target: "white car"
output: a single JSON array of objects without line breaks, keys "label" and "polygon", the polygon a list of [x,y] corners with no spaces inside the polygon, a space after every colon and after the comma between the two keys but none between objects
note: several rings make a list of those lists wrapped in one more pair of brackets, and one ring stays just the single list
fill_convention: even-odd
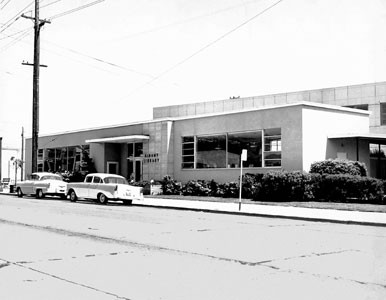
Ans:
[{"label": "white car", "polygon": [[91,173],[86,176],[84,182],[72,182],[67,184],[67,193],[72,202],[76,201],[78,198],[91,199],[97,201],[102,204],[106,204],[109,200],[116,201],[121,201],[125,204],[130,205],[133,200],[143,200],[143,188],[129,185],[126,179],[122,176],[113,174],[99,173]]},{"label": "white car", "polygon": [[16,192],[18,197],[23,197],[23,195],[34,195],[38,198],[43,198],[47,195],[52,196],[59,196],[63,199],[66,199],[66,187],[67,183],[63,181],[62,176],[56,174],[45,172],[35,172],[37,173],[32,173],[30,179],[25,181],[18,182],[16,186]]}]

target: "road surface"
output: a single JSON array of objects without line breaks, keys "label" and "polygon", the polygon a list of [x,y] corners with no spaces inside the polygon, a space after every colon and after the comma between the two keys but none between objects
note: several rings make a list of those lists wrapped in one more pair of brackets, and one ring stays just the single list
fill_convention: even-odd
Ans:
[{"label": "road surface", "polygon": [[193,299],[324,299],[386,299],[386,228],[382,227],[351,225],[231,215],[113,204],[97,205],[86,201],[74,203],[58,199],[37,199],[25,197],[21,199],[13,196],[0,195],[0,299],[8,300],[29,299],[91,299],[95,300],[128,299],[165,299],[170,300]]}]

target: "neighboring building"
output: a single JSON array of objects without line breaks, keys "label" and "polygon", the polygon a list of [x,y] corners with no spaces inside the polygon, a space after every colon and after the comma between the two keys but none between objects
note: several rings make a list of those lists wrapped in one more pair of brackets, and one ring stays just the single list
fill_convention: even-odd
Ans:
[{"label": "neighboring building", "polygon": [[1,159],[1,176],[0,181],[4,181],[2,180],[5,179],[9,178],[11,183],[12,183],[16,180],[20,180],[21,170],[19,166],[16,171],[16,165],[15,163],[16,159],[20,159],[20,149],[8,147],[2,147],[1,152],[2,150]]},{"label": "neighboring building", "polygon": [[[245,172],[252,173],[266,172],[272,170],[299,170],[308,171],[312,162],[329,158],[339,158],[363,161],[373,176],[385,177],[384,170],[383,144],[386,144],[386,130],[381,123],[383,101],[386,105],[386,83],[378,83],[355,86],[249,98],[245,98],[154,108],[153,112],[154,120],[71,132],[39,137],[39,141],[38,164],[39,171],[78,171],[82,169],[85,157],[89,156],[93,159],[97,172],[117,173],[136,180],[160,180],[167,174],[180,181],[185,182],[191,179],[214,179],[219,182],[237,180],[240,173],[240,157],[242,148],[248,150],[247,160],[244,164]],[[26,175],[31,174],[31,139],[26,139]]]}]

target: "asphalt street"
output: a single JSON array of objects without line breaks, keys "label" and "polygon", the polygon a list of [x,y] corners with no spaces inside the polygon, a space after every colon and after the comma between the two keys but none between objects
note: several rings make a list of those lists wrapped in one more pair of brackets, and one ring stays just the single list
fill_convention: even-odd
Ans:
[{"label": "asphalt street", "polygon": [[386,227],[340,224],[191,211],[150,207],[128,206],[117,204],[99,205],[86,201],[74,203],[65,200],[51,199],[20,198],[0,194],[0,299],[157,299],[382,299],[386,299]]}]

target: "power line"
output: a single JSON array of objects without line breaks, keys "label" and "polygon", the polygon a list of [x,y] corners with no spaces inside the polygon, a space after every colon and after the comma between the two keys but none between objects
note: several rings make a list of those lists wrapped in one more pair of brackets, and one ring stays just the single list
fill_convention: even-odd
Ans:
[{"label": "power line", "polygon": [[71,14],[84,9],[95,5],[105,1],[106,0],[98,0],[89,3],[72,9],[55,15],[50,17],[49,19],[53,20],[54,19],[65,16],[66,15]]},{"label": "power line", "polygon": [[279,0],[270,6],[256,14],[252,17],[248,19],[219,37],[198,50],[187,57],[153,78],[153,79],[147,82],[134,90],[129,94],[126,97],[133,94],[134,93],[157,80],[169,73],[178,67],[199,54],[210,47],[217,43],[229,35],[233,33],[242,27],[246,25],[262,15],[268,11],[276,6],[284,0]]},{"label": "power line", "polygon": [[196,21],[197,20],[208,17],[218,14],[220,14],[227,11],[232,10],[241,6],[244,6],[248,4],[254,3],[262,0],[251,0],[253,1],[244,2],[241,4],[231,6],[212,12],[211,12],[204,14],[195,16],[187,19],[169,23],[161,26],[152,28],[147,30],[144,30],[139,32],[124,36],[120,38],[114,39],[116,40],[120,40],[134,38],[134,37],[155,32],[166,29],[170,27],[176,26]]},{"label": "power line", "polygon": [[100,63],[108,65],[112,67],[117,68],[134,73],[143,76],[150,78],[155,78],[155,76],[150,74],[135,70],[136,69],[129,68],[125,66],[119,65],[115,63],[99,58],[86,54],[80,52],[76,50],[61,46],[52,42],[49,42],[45,41],[48,43],[56,46],[65,50],[73,53],[77,55],[85,57],[91,59]]},{"label": "power line", "polygon": [[[5,9],[3,8],[9,4],[11,0],[8,0],[0,9],[0,10]],[[3,1],[2,2],[3,4]]]},{"label": "power line", "polygon": [[4,46],[0,49],[0,53],[5,51],[9,49],[11,47],[19,42],[20,42],[25,38],[33,32],[31,31],[26,31],[17,38],[10,37],[14,40]]},{"label": "power line", "polygon": [[13,24],[20,18],[22,13],[27,9],[34,4],[34,1],[33,1],[17,13],[7,21],[0,27],[0,29],[4,27],[5,27],[4,29],[0,31],[0,33],[1,33],[8,28]]},{"label": "power line", "polygon": [[40,9],[50,6],[58,2],[61,2],[63,0],[57,0],[52,2],[45,4],[47,5],[40,6]]},{"label": "power line", "polygon": [[12,34],[7,34],[1,33],[5,36],[1,38],[0,39],[1,40],[5,40],[3,39],[11,38],[19,34],[23,33],[32,29],[34,28],[32,27],[28,27],[28,28],[21,30],[18,31]]}]

